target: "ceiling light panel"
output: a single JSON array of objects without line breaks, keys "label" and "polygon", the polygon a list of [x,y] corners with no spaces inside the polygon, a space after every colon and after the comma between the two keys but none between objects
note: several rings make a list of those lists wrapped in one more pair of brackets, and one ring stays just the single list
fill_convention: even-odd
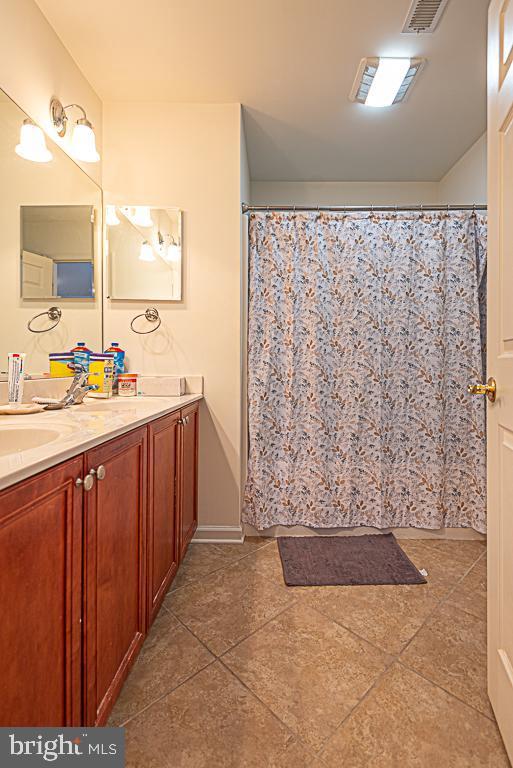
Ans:
[{"label": "ceiling light panel", "polygon": [[[350,100],[370,106],[387,106],[404,101],[426,60],[420,58],[408,59],[391,59],[374,57],[361,60],[350,95]],[[380,95],[384,96],[382,102],[377,97],[376,88],[379,84]],[[390,97],[390,87],[394,92]]]}]

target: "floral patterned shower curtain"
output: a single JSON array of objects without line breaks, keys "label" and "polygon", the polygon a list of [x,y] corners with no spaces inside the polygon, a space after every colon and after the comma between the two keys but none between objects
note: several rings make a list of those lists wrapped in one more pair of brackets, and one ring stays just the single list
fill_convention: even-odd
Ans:
[{"label": "floral patterned shower curtain", "polygon": [[474,212],[399,212],[390,213],[263,213],[250,216],[250,281],[248,359],[249,455],[244,520],[261,529],[277,524],[322,527],[472,527],[484,533],[486,527],[485,488],[485,410],[483,398],[467,395],[466,384],[483,379],[482,325],[486,260],[486,218]]}]

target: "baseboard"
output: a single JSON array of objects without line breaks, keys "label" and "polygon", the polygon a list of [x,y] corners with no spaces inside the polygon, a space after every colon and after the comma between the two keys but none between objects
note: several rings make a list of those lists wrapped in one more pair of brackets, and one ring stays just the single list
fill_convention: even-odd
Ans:
[{"label": "baseboard", "polygon": [[413,528],[396,528],[380,529],[369,527],[318,529],[301,526],[286,526],[278,525],[260,531],[247,523],[244,526],[244,536],[276,537],[283,536],[314,536],[318,535],[341,536],[353,536],[368,533],[383,533],[392,532],[399,539],[422,539],[449,540],[486,540],[486,536],[470,528],[419,529]]},{"label": "baseboard", "polygon": [[245,540],[242,526],[198,526],[193,539],[193,543],[241,543]]}]

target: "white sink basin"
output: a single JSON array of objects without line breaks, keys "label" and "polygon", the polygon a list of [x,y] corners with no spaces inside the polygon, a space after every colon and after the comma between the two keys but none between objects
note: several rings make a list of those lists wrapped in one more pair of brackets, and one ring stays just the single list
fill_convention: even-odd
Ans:
[{"label": "white sink basin", "polygon": [[53,428],[36,425],[32,426],[25,424],[20,426],[14,425],[0,426],[0,456],[18,453],[30,450],[56,441],[69,431],[56,426]]}]

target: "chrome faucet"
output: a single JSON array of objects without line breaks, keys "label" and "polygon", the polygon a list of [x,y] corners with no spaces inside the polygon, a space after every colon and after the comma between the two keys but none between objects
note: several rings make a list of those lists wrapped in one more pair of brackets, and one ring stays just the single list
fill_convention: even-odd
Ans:
[{"label": "chrome faucet", "polygon": [[81,404],[86,394],[90,391],[98,389],[98,385],[88,385],[87,381],[90,374],[80,363],[73,364],[74,374],[73,380],[64,397],[60,401],[46,404],[45,410],[58,410],[73,405]]}]

